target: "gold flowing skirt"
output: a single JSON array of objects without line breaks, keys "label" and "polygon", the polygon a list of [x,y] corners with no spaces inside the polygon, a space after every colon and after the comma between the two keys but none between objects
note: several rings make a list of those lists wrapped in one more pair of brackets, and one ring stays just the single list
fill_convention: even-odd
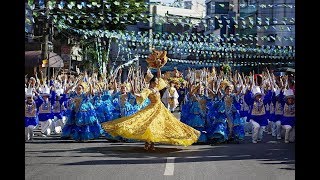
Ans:
[{"label": "gold flowing skirt", "polygon": [[179,121],[160,101],[156,101],[149,105],[144,109],[140,111],[133,115],[117,119],[117,120],[102,123],[102,127],[112,136],[120,136],[128,139],[132,139],[144,141],[149,142],[157,142],[165,144],[169,144],[187,146],[191,145],[199,139],[200,133],[199,131]]}]

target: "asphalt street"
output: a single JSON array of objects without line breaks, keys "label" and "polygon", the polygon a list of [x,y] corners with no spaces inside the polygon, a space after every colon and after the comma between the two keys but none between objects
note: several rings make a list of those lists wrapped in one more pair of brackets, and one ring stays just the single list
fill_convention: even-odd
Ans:
[{"label": "asphalt street", "polygon": [[102,138],[84,143],[78,143],[71,140],[61,140],[58,135],[53,135],[49,137],[40,137],[36,136],[33,141],[25,143],[25,180],[41,180],[45,179],[60,180],[92,180],[155,180],[227,180],[290,180],[295,179],[295,143],[286,144],[281,140],[277,140],[269,135],[265,134],[263,141],[253,145],[249,136],[246,137],[245,141],[238,144],[222,144],[213,146],[207,145],[194,145],[187,147],[164,145],[157,144],[155,152],[146,152],[143,148],[143,143],[113,143]]}]

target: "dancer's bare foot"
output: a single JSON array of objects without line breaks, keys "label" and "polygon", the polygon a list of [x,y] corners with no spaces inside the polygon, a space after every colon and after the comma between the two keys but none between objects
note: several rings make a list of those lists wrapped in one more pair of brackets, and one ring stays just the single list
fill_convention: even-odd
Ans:
[{"label": "dancer's bare foot", "polygon": [[146,142],[145,143],[144,149],[147,150],[149,149],[149,144],[150,143]]},{"label": "dancer's bare foot", "polygon": [[150,150],[155,151],[154,143],[152,142],[149,147],[149,149],[152,149]]}]

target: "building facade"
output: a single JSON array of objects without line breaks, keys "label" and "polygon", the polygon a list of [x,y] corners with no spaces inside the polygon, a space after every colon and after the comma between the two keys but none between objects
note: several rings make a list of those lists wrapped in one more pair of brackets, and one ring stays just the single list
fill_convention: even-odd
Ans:
[{"label": "building facade", "polygon": [[[260,0],[257,4],[258,8],[257,9],[257,13],[258,19],[256,20],[261,22],[260,28],[257,28],[258,45],[267,45],[272,46],[270,45],[281,46],[295,46],[295,5],[295,0],[276,0],[278,1],[272,0],[273,1],[267,0]],[[261,4],[269,4],[266,6],[261,6]],[[263,40],[262,37],[267,37]]]}]

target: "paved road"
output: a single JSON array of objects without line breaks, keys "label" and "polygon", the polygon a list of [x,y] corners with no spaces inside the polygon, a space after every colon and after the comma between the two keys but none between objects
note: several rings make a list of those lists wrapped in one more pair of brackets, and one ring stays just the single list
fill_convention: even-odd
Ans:
[{"label": "paved road", "polygon": [[111,143],[103,138],[85,143],[77,143],[70,140],[60,140],[58,136],[44,137],[36,137],[33,142],[25,144],[25,180],[41,180],[45,179],[60,180],[71,180],[75,179],[80,180],[115,180],[150,180],[169,180],[173,179],[182,180],[268,180],[290,180],[295,179],[295,148],[294,144],[284,144],[283,141],[276,141],[270,135],[266,135],[263,142],[256,144],[250,143],[250,137],[246,137],[246,140],[240,144],[223,144],[214,146],[206,145],[193,145],[189,147],[185,147],[165,145],[157,145],[155,152],[145,152],[143,149],[143,143]]}]

